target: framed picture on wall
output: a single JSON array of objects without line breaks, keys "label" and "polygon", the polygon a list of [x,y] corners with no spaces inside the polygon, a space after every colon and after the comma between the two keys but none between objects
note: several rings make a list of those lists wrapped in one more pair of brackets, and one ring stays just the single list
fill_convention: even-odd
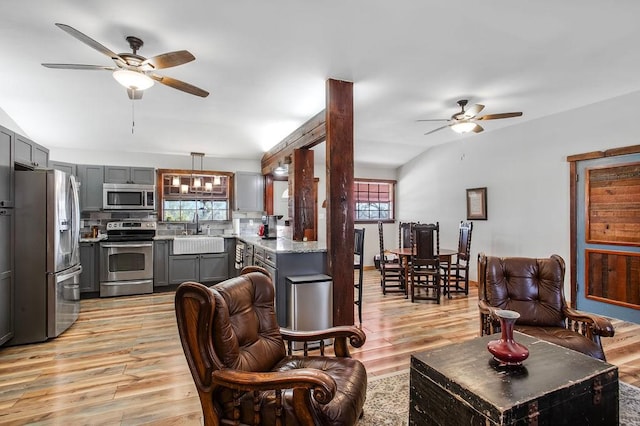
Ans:
[{"label": "framed picture on wall", "polygon": [[467,216],[467,220],[487,220],[487,190],[487,187],[466,189]]}]

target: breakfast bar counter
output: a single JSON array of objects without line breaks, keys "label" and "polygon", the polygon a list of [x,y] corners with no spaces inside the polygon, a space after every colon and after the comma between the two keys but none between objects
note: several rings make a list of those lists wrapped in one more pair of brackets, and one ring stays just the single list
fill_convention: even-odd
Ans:
[{"label": "breakfast bar counter", "polygon": [[281,253],[302,253],[325,252],[327,251],[326,244],[315,241],[310,241],[304,242],[298,241],[294,241],[288,238],[283,237],[279,237],[275,239],[264,239],[259,236],[252,236],[242,235],[237,237],[237,239],[249,244],[280,254]]}]

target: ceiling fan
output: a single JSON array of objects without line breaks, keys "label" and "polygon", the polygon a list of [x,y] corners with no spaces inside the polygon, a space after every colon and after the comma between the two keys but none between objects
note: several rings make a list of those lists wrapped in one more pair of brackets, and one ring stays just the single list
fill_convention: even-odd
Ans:
[{"label": "ceiling fan", "polygon": [[126,88],[129,98],[133,100],[142,98],[143,91],[153,85],[154,81],[196,96],[207,97],[209,92],[185,82],[169,77],[158,75],[153,71],[185,64],[196,59],[190,52],[184,50],[169,52],[148,58],[138,55],[138,51],[144,44],[141,39],[133,36],[127,36],[126,39],[133,53],[116,53],[74,28],[66,24],[56,23],[55,25],[64,31],[101,53],[111,58],[116,66],[44,63],[42,65],[48,68],[83,70],[101,70],[112,71],[115,79]]},{"label": "ceiling fan", "polygon": [[477,116],[485,107],[484,105],[476,104],[465,110],[468,100],[463,99],[456,102],[461,107],[461,111],[454,114],[448,119],[422,119],[416,121],[448,121],[449,123],[424,134],[427,135],[443,129],[449,127],[456,132],[461,133],[473,132],[478,133],[484,130],[477,122],[478,121],[499,119],[517,117],[522,116],[523,112],[513,112],[493,114],[489,114],[478,117]]}]

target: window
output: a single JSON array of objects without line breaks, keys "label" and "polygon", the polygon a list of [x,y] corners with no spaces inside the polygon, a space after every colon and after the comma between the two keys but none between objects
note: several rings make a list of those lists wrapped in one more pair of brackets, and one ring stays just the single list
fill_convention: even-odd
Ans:
[{"label": "window", "polygon": [[354,184],[355,214],[355,222],[368,222],[387,221],[392,222],[395,218],[395,181],[382,180],[355,179]]},{"label": "window", "polygon": [[159,204],[160,208],[159,215],[162,221],[173,222],[190,222],[194,220],[197,211],[199,221],[230,220],[231,173],[227,172],[199,171],[193,173],[188,170],[158,170],[158,182],[162,183],[159,189]]}]

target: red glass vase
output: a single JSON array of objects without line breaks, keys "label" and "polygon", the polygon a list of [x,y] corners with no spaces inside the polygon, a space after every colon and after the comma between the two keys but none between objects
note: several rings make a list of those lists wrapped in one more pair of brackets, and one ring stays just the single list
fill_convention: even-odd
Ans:
[{"label": "red glass vase", "polygon": [[506,310],[499,310],[495,312],[499,319],[501,328],[501,338],[498,340],[492,340],[487,344],[487,348],[497,361],[505,365],[521,365],[524,360],[528,358],[529,352],[525,346],[514,341],[513,336],[513,331],[514,325],[520,314],[514,311]]}]

